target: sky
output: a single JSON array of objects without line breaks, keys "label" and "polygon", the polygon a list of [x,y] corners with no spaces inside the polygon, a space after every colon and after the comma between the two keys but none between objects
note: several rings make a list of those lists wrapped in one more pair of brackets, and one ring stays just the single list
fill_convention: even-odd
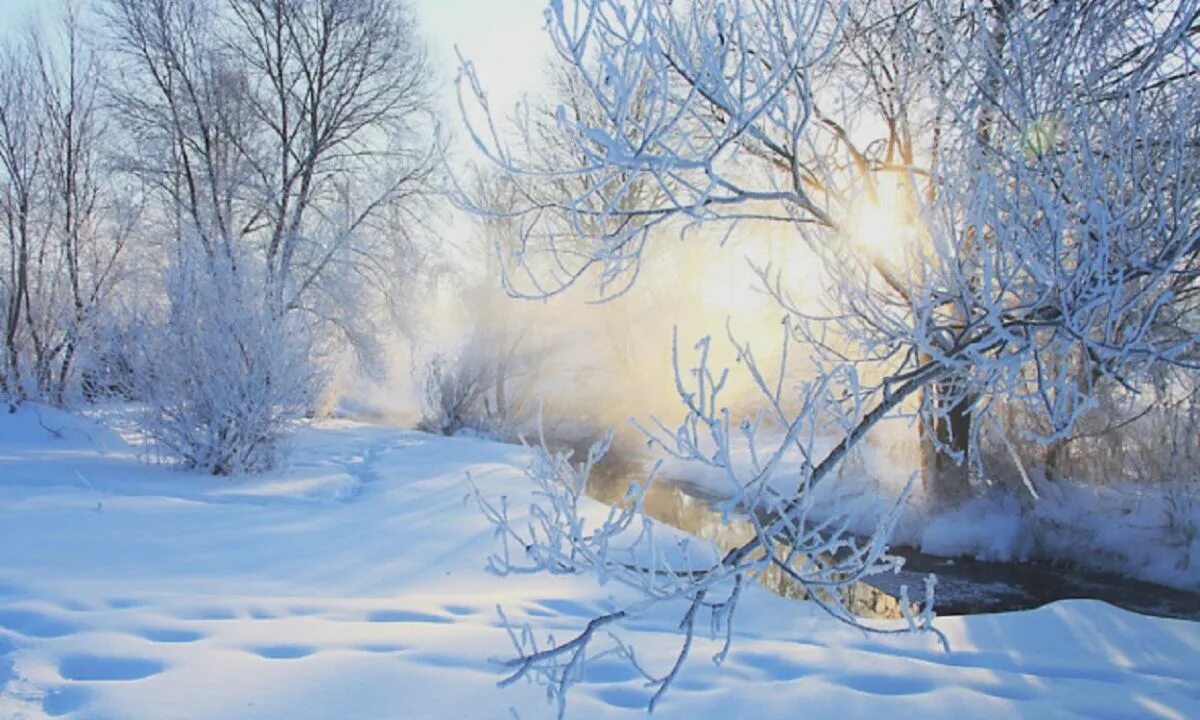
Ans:
[{"label": "sky", "polygon": [[446,81],[452,81],[457,64],[455,46],[474,63],[489,92],[499,99],[515,100],[521,91],[537,86],[541,81],[545,58],[550,50],[550,44],[543,32],[543,12],[548,0],[415,0],[414,4],[434,58],[446,74]]}]

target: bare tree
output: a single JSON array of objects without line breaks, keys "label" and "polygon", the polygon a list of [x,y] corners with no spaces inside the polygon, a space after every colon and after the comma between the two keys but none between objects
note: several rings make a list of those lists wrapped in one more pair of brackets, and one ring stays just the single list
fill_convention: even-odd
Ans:
[{"label": "bare tree", "polygon": [[35,91],[36,65],[22,46],[7,45],[4,49],[3,70],[0,74],[0,162],[3,168],[3,208],[7,248],[3,289],[4,329],[4,372],[0,380],[4,393],[11,398],[21,399],[26,393],[22,377],[22,347],[30,328],[31,282],[44,238],[38,231],[45,226],[34,216],[44,205],[45,188],[41,181],[46,160],[46,132]]},{"label": "bare tree", "polygon": [[247,129],[238,125],[241,84],[229,60],[212,52],[215,10],[211,3],[188,0],[156,0],[150,3],[116,2],[103,7],[119,80],[112,89],[119,120],[128,131],[126,166],[167,198],[160,222],[173,224],[175,238],[194,237],[209,255],[228,248],[244,235],[248,222],[241,217],[253,213],[242,204],[239,184],[244,181],[243,163],[235,152],[233,136]]},{"label": "bare tree", "polygon": [[[813,353],[810,378],[791,394],[786,364],[774,375],[760,367],[751,348],[731,334],[742,367],[761,391],[763,410],[739,421],[719,399],[727,374],[708,368],[708,339],[699,343],[697,367],[678,366],[676,383],[687,414],[681,426],[649,428],[663,451],[722,470],[734,496],[731,506],[752,509],[756,536],[741,548],[703,562],[634,562],[611,549],[634,521],[626,514],[584,533],[577,517],[578,482],[560,460],[536,473],[557,498],[529,532],[508,522],[507,510],[484,504],[495,521],[525,549],[527,564],[505,555],[497,569],[591,570],[638,588],[649,602],[682,601],[686,634],[678,661],[686,659],[698,611],[726,620],[746,577],[775,566],[809,588],[835,616],[853,623],[836,605],[847,583],[886,567],[887,524],[868,540],[850,536],[839,518],[815,513],[812,497],[880,419],[920,409],[929,495],[951,502],[964,495],[980,427],[996,423],[999,399],[1019,403],[1044,417],[1042,441],[1061,437],[1095,401],[1099,382],[1138,385],[1160,366],[1197,369],[1197,334],[1179,316],[1194,300],[1200,259],[1197,52],[1200,4],[1103,0],[1074,4],[1026,2],[831,3],[758,0],[680,3],[579,0],[549,6],[549,29],[557,54],[601,112],[585,119],[559,110],[552,127],[579,161],[556,173],[523,157],[541,129],[534,121],[518,126],[515,142],[487,117],[486,101],[469,64],[460,73],[460,95],[473,139],[522,191],[527,204],[509,213],[523,221],[508,278],[526,281],[518,290],[543,296],[585,277],[599,276],[603,288],[623,288],[637,276],[646,247],[660,231],[776,224],[791,228],[824,279],[816,304],[792,292],[784,267],[759,267],[759,280],[787,315],[786,338]],[[541,673],[562,698],[598,629],[629,614],[627,609],[597,618],[577,637],[541,649],[518,635],[514,674]],[[655,681],[662,696],[678,665]]]},{"label": "bare tree", "polygon": [[154,180],[186,222],[182,226],[208,249],[235,242],[252,244],[265,260],[265,296],[284,310],[309,309],[324,277],[350,266],[375,278],[369,258],[377,232],[370,226],[393,208],[402,208],[415,226],[433,167],[428,69],[410,12],[404,5],[382,0],[233,0],[209,3],[200,0],[112,0],[106,7],[107,25],[129,73],[116,97],[146,155],[130,167]]},{"label": "bare tree", "polygon": [[5,325],[6,370],[0,383],[11,396],[29,395],[62,404],[76,376],[76,362],[81,346],[115,284],[129,225],[116,210],[114,193],[103,191],[102,144],[103,122],[99,105],[99,64],[95,53],[82,39],[78,14],[74,6],[64,4],[60,17],[47,34],[36,30],[5,48],[5,87],[0,105],[0,142],[3,146],[8,246]]},{"label": "bare tree", "polygon": [[122,256],[137,218],[137,200],[118,197],[108,169],[103,164],[107,150],[101,138],[107,130],[100,106],[100,62],[94,49],[83,40],[78,9],[68,3],[63,9],[60,32],[56,34],[60,46],[51,46],[38,54],[52,151],[49,166],[57,216],[56,220],[69,307],[64,313],[54,351],[58,358],[51,396],[60,404],[65,400],[83,344],[96,345],[95,324],[98,314],[103,311],[120,276]]},{"label": "bare tree", "polygon": [[[356,232],[384,206],[399,205],[428,190],[427,180],[431,169],[431,146],[413,142],[429,129],[428,67],[407,7],[383,0],[329,0],[301,3],[272,0],[237,0],[230,3],[237,30],[227,50],[251,67],[249,91],[251,111],[266,132],[258,147],[236,138],[265,191],[266,255],[272,286],[288,294],[284,302],[295,306]],[[350,185],[367,196],[349,203]],[[376,188],[355,177],[378,178]],[[323,236],[332,238],[323,246],[312,241]]]}]

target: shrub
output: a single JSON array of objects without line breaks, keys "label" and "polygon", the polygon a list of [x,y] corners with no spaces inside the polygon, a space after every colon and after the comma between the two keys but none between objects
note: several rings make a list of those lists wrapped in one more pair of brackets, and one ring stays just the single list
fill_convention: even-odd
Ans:
[{"label": "shrub", "polygon": [[294,318],[273,307],[252,264],[236,257],[185,251],[167,271],[166,290],[168,305],[163,320],[143,326],[142,341],[134,352],[134,395],[147,405],[141,426],[158,453],[189,468],[220,475],[268,470],[276,464],[282,442],[292,422],[304,414],[313,395],[315,373],[309,361],[307,334]]}]

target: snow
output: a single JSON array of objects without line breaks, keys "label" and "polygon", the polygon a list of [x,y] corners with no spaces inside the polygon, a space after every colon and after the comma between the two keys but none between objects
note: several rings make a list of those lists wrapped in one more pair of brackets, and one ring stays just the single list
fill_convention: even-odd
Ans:
[{"label": "snow", "polygon": [[[1169,481],[1149,486],[1113,478],[1101,485],[1033,477],[1039,497],[1033,500],[1024,488],[998,485],[978,488],[978,496],[953,509],[930,509],[918,481],[901,509],[892,541],[934,555],[998,562],[1017,562],[1033,559],[1073,563],[1087,569],[1109,572],[1186,590],[1200,591],[1200,491],[1194,483]],[[909,418],[887,419],[844,461],[835,478],[819,487],[815,503],[822,513],[847,513],[855,520],[855,531],[867,535],[920,469],[915,428]],[[735,493],[724,473],[671,460],[664,465],[662,476],[684,479],[702,495],[723,497]],[[771,479],[772,488],[790,494],[799,483],[800,461],[793,452]],[[737,442],[731,455],[743,478],[752,476],[749,450],[744,441]],[[837,440],[831,437],[818,440],[817,449],[826,452]]]},{"label": "snow", "polygon": [[[30,405],[0,418],[0,718],[442,718],[553,717],[542,689],[525,682],[500,690],[501,669],[490,659],[508,657],[511,647],[494,607],[543,635],[570,636],[595,612],[622,600],[590,578],[549,576],[492,577],[482,569],[493,542],[491,529],[470,500],[468,473],[486,496],[507,495],[518,509],[527,487],[520,469],[529,459],[528,451],[479,439],[438,437],[348,421],[313,422],[294,436],[289,466],[268,476],[228,480],[143,464],[139,449],[100,424]],[[808,607],[755,588],[743,600],[733,652],[721,669],[707,661],[719,644],[704,639],[656,714],[668,718],[831,716],[874,717],[886,712],[929,718],[975,716],[1199,717],[1200,703],[1200,624],[1135,615],[1095,601],[1060,602],[1034,611],[938,620],[953,649],[947,654],[929,637],[872,638],[831,623]],[[610,657],[596,660],[567,705],[570,718],[639,717],[650,694],[630,669]],[[652,669],[668,669],[678,641],[672,607],[630,620],[620,632]]]}]

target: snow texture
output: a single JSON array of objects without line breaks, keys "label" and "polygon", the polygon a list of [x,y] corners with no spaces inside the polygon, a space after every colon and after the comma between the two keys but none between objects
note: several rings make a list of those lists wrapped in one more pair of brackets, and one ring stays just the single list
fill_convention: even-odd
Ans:
[{"label": "snow texture", "polygon": [[[514,513],[529,503],[521,467],[531,459],[527,450],[476,439],[439,437],[344,421],[317,422],[299,432],[289,466],[260,478],[227,480],[138,464],[138,450],[104,427],[34,405],[0,417],[0,718],[477,718],[554,716],[541,688],[528,683],[497,689],[502,672],[489,658],[507,658],[512,649],[495,609],[498,603],[515,623],[530,623],[537,635],[568,636],[615,601],[590,578],[541,575],[497,578],[483,572],[484,557],[495,550],[490,526],[473,505],[467,474],[485,496],[507,496]],[[1095,601],[1062,602],[1027,612],[937,620],[953,649],[943,653],[930,635],[871,638],[831,622],[813,609],[753,587],[746,591],[731,655],[720,669],[705,661],[721,644],[698,636],[694,657],[655,714],[669,718],[828,716],[875,717],[885,713],[928,718],[973,716],[1186,718],[1200,715],[1200,624],[1138,616]],[[603,657],[590,663],[568,706],[569,717],[641,717],[650,692],[625,664]],[[646,666],[667,669],[677,648],[674,607],[626,620],[623,634]]]}]

